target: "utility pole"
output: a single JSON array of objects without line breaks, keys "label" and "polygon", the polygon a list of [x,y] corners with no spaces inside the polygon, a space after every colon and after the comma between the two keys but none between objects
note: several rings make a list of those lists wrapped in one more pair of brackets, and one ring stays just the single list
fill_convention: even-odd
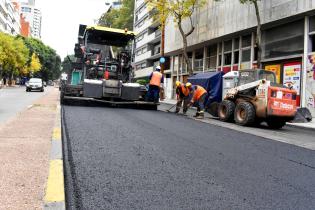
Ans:
[{"label": "utility pole", "polygon": [[[160,55],[161,53],[161,58],[164,58],[164,62],[160,63],[161,67],[161,71],[162,75],[164,75],[165,65],[165,60],[164,56],[165,56],[164,52],[165,46],[165,20],[166,22],[165,18],[162,18],[163,20],[161,22],[161,51]],[[165,89],[163,88],[161,92],[161,97],[160,97],[163,101],[165,98]],[[165,13],[164,15],[164,11],[163,9],[162,16],[164,17]],[[164,78],[164,81],[166,81],[166,78]]]}]

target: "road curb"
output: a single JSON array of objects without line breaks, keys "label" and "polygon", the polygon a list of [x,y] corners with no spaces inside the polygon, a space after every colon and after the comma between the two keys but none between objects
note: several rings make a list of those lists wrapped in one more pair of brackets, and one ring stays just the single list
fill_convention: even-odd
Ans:
[{"label": "road curb", "polygon": [[[288,123],[285,125],[290,127],[302,129],[311,131],[315,131],[315,128],[310,127],[306,127],[302,125],[299,125]],[[302,122],[301,124],[303,124]]]},{"label": "road curb", "polygon": [[55,123],[54,128],[52,133],[51,144],[50,158],[49,169],[49,173],[46,185],[43,210],[65,210],[65,198],[64,175],[63,162],[62,149],[61,126],[61,114],[60,109],[61,111],[60,105],[57,105]]},{"label": "road curb", "polygon": [[[295,128],[302,129],[310,131],[315,131],[315,128],[309,127],[304,126],[303,123],[297,124],[287,123],[286,126],[287,126]],[[161,104],[170,105],[174,105],[174,103],[167,101],[160,101]],[[192,107],[189,109],[196,110],[196,108],[194,107]],[[216,119],[214,116],[213,119]]]}]

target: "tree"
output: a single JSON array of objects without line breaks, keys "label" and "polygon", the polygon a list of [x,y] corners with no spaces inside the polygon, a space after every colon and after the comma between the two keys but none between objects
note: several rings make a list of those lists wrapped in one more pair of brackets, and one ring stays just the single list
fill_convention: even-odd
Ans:
[{"label": "tree", "polygon": [[41,68],[42,66],[38,57],[34,52],[31,57],[30,66],[29,64],[28,71],[25,73],[34,73],[38,72]]},{"label": "tree", "polygon": [[[262,52],[261,45],[261,26],[261,19],[259,10],[258,1],[262,1],[260,0],[239,0],[241,4],[252,4],[254,5],[257,22],[257,26],[256,35],[255,43],[257,48],[257,67],[260,68],[261,68],[261,56]],[[214,0],[217,1],[222,1],[220,0]]]},{"label": "tree", "polygon": [[16,75],[20,74],[27,65],[29,51],[20,37],[14,37],[10,35],[2,33],[0,33],[0,67],[1,65],[2,74],[8,76],[9,78],[9,84],[11,83],[11,79],[12,79],[14,75]]},{"label": "tree", "polygon": [[[163,18],[166,14],[166,18],[170,16],[172,16],[174,21],[176,24],[182,37],[183,41],[183,53],[185,62],[187,66],[187,68],[189,75],[193,75],[193,70],[190,61],[188,57],[187,48],[187,38],[194,32],[195,28],[192,18],[192,16],[196,9],[200,8],[205,5],[206,1],[207,0],[163,0],[163,4],[157,4],[156,10],[159,14],[158,16],[162,18],[159,23],[163,24]],[[189,19],[189,24],[188,29],[186,32],[184,29],[183,24],[186,19]],[[162,13],[166,11],[168,13]],[[155,2],[155,0],[151,1]]]},{"label": "tree", "polygon": [[133,29],[134,13],[134,0],[122,0],[122,4],[120,8],[116,9],[112,9],[112,8],[107,12],[102,15],[98,22],[99,25],[109,27],[115,28],[124,29],[126,28],[130,30]]},{"label": "tree", "polygon": [[[166,0],[146,0],[148,6],[148,10],[149,9],[154,21],[158,21],[160,23],[161,37],[161,57],[164,57],[165,41],[165,26],[168,18],[170,14],[168,7],[167,9],[168,1]],[[161,64],[161,72],[163,75],[164,71],[164,64],[165,63]]]},{"label": "tree", "polygon": [[31,61],[31,57],[33,54],[37,55],[41,65],[40,71],[38,71],[34,72],[34,76],[37,76],[43,78],[43,80],[58,79],[61,73],[61,60],[59,56],[57,55],[55,50],[46,45],[41,41],[37,39],[31,38],[27,38],[23,37],[24,42],[25,44],[28,48],[30,52],[30,57],[29,64]]}]

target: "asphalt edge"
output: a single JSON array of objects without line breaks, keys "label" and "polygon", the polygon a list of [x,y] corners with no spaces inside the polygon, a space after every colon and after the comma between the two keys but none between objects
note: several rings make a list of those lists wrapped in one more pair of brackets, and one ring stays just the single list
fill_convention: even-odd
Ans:
[{"label": "asphalt edge", "polygon": [[[294,123],[288,123],[285,125],[291,127],[295,128],[302,129],[310,131],[315,131],[315,128],[303,126],[303,123],[298,123],[300,124]],[[167,101],[160,101],[161,104],[171,105],[175,105],[174,103]],[[195,109],[193,110],[197,109],[195,107],[191,107],[191,109]]]},{"label": "asphalt edge", "polygon": [[61,128],[61,108],[58,103],[56,110],[56,115],[51,141],[51,146],[49,166],[49,172],[46,184],[45,192],[43,210],[65,210],[65,189],[64,178],[63,155],[62,145]]}]

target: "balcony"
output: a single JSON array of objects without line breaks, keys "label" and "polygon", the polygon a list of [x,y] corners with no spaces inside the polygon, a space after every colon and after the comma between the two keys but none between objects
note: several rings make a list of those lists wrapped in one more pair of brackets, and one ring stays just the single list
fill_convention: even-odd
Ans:
[{"label": "balcony", "polygon": [[135,71],[135,78],[138,78],[149,77],[150,74],[153,70],[153,66],[149,67],[143,69],[140,69]]},{"label": "balcony", "polygon": [[151,58],[151,51],[148,51],[140,55],[136,55],[135,58],[135,63],[139,62],[140,61],[148,59],[150,56]]},{"label": "balcony", "polygon": [[160,38],[161,36],[161,30],[157,30],[156,32],[155,30],[155,38]]}]

